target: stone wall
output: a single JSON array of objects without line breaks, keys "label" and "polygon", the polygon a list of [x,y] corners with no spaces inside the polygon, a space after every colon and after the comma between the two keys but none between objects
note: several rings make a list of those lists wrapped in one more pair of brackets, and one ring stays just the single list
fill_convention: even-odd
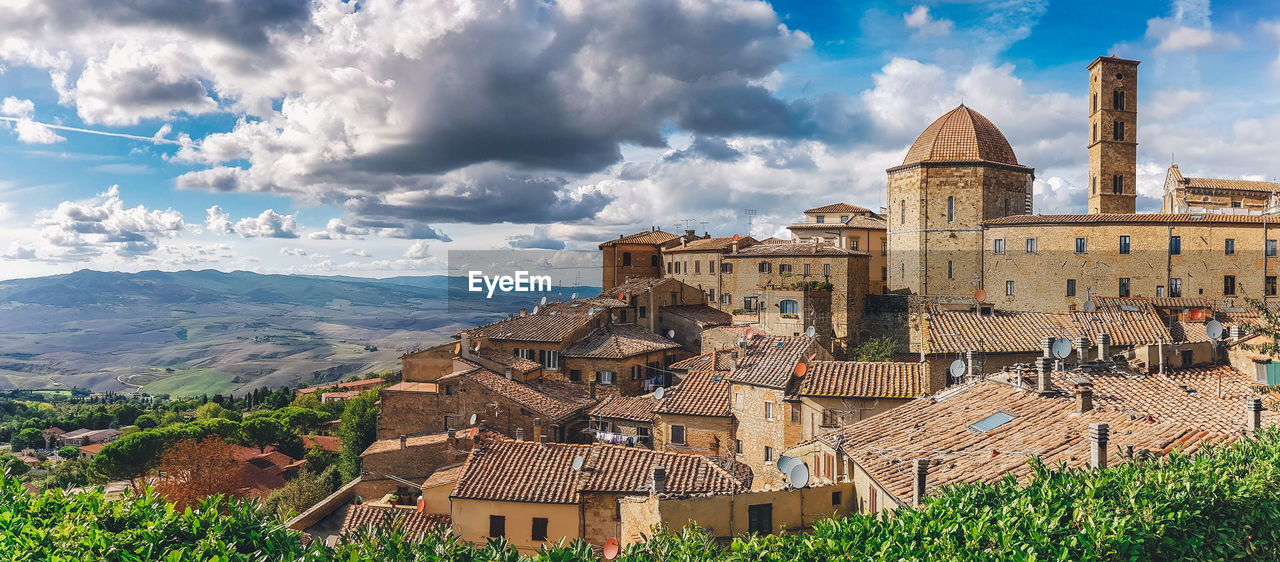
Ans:
[{"label": "stone wall", "polygon": [[[731,387],[731,407],[737,420],[736,438],[742,441],[742,450],[738,460],[751,468],[756,477],[753,487],[764,485],[775,479],[777,472],[773,467],[777,459],[790,444],[786,438],[786,427],[791,421],[783,390],[744,384],[734,383]],[[766,417],[766,403],[772,403],[773,414],[771,418]],[[772,450],[771,461],[765,461],[766,447]]]},{"label": "stone wall", "polygon": [[[602,283],[604,291],[608,291],[629,278],[636,277],[661,277],[661,254],[658,246],[650,244],[620,244],[612,246],[607,246],[602,249]],[[631,266],[624,266],[624,256],[629,253],[631,258]]]},{"label": "stone wall", "polygon": [[454,353],[457,342],[449,342],[444,344],[414,353],[407,354],[401,357],[403,380],[407,382],[433,382],[438,378],[452,372]]},{"label": "stone wall", "polygon": [[[654,450],[709,456],[718,456],[734,450],[734,440],[736,432],[736,424],[733,417],[699,416],[664,414],[656,414],[653,428]],[[685,444],[671,443],[671,425],[679,425],[685,427]]]}]

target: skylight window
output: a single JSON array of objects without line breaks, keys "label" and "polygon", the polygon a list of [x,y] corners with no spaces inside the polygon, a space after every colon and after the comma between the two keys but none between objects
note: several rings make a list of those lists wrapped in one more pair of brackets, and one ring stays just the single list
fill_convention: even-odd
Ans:
[{"label": "skylight window", "polygon": [[1139,312],[1142,310],[1138,306],[1132,305],[1121,305],[1120,307],[1122,311],[1131,312]]},{"label": "skylight window", "polygon": [[988,432],[1012,421],[1017,416],[1004,412],[998,412],[970,425],[969,429],[976,432],[983,433]]}]

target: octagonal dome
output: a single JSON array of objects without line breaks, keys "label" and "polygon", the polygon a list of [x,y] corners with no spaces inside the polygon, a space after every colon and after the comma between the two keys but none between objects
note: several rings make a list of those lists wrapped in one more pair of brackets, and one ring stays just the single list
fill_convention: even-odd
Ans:
[{"label": "octagonal dome", "polygon": [[1019,166],[1014,151],[1002,133],[991,121],[976,111],[962,104],[939,118],[927,127],[914,142],[903,161],[903,166],[924,162],[987,162]]}]

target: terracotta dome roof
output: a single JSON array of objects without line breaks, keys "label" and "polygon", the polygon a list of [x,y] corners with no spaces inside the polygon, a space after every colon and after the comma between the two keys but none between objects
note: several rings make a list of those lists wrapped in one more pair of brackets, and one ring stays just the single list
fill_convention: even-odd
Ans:
[{"label": "terracotta dome roof", "polygon": [[1012,148],[1004,136],[994,124],[981,114],[966,106],[961,105],[939,118],[927,127],[914,142],[904,159],[903,166],[923,162],[966,162],[981,161],[1019,166]]}]

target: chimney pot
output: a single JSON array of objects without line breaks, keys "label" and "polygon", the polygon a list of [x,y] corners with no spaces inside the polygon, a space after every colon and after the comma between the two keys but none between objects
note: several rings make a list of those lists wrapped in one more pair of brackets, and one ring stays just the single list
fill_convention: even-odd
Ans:
[{"label": "chimney pot", "polygon": [[402,433],[399,437],[400,445],[400,449],[405,449],[407,446],[407,436],[403,434]]},{"label": "chimney pot", "polygon": [[1103,334],[1099,335],[1098,342],[1098,361],[1109,361],[1109,346],[1111,342],[1111,338],[1109,334]]},{"label": "chimney pot", "polygon": [[588,383],[589,395],[592,400],[596,399],[597,391],[597,381],[593,380]]},{"label": "chimney pot", "polygon": [[515,431],[515,440],[519,442],[524,440],[523,439],[523,428],[516,428]]},{"label": "chimney pot", "polygon": [[652,473],[653,487],[654,493],[659,494],[666,492],[667,478],[667,474],[665,468],[661,466],[654,466]]},{"label": "chimney pot", "polygon": [[1047,359],[1052,357],[1052,347],[1055,340],[1051,337],[1045,337],[1042,343],[1043,357]]},{"label": "chimney pot", "polygon": [[1075,341],[1078,355],[1079,363],[1086,363],[1088,359],[1088,350],[1090,342],[1089,338],[1082,336]]},{"label": "chimney pot", "polygon": [[929,459],[918,458],[913,460],[914,469],[913,496],[913,506],[919,506],[925,494],[927,483],[927,477],[930,463]]},{"label": "chimney pot", "polygon": [[1093,408],[1093,391],[1091,385],[1080,385],[1077,390],[1077,412],[1082,414],[1092,410]]},{"label": "chimney pot", "polygon": [[1109,437],[1109,424],[1105,422],[1095,422],[1088,425],[1088,436],[1090,441],[1091,457],[1091,466],[1095,468],[1103,469],[1107,468],[1107,444]]},{"label": "chimney pot", "polygon": [[1250,398],[1246,400],[1247,426],[1248,434],[1254,437],[1261,427],[1261,414],[1264,408],[1259,398]]},{"label": "chimney pot", "polygon": [[1052,384],[1051,380],[1053,369],[1053,363],[1048,358],[1039,358],[1036,360],[1037,382],[1037,392],[1041,394],[1046,394],[1052,391]]},{"label": "chimney pot", "polygon": [[975,354],[973,350],[966,351],[967,369],[967,375],[971,377],[975,374],[974,367],[974,356]]},{"label": "chimney pot", "polygon": [[736,370],[739,357],[739,353],[736,351],[732,351],[729,355],[729,370],[732,371]]}]

